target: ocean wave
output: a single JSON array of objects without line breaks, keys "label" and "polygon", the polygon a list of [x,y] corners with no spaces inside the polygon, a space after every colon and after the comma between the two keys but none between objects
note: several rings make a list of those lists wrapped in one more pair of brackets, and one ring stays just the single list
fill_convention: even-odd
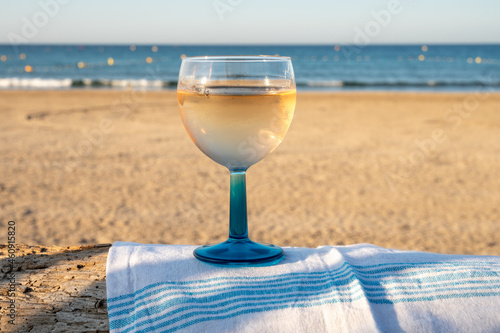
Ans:
[{"label": "ocean wave", "polygon": [[134,88],[160,88],[172,86],[176,86],[177,81],[148,80],[145,79],[83,79],[79,80],[74,80],[72,84],[73,87],[118,87],[125,88],[129,87]]},{"label": "ocean wave", "polygon": [[0,78],[0,88],[34,88],[41,89],[45,88],[49,89],[58,88],[67,88],[72,86],[73,81],[70,79],[52,79],[32,78],[28,79],[24,78]]},{"label": "ocean wave", "polygon": [[344,84],[344,82],[337,80],[321,80],[323,81],[317,80],[310,80],[312,81],[297,82],[297,86],[318,87],[342,87]]},{"label": "ocean wave", "polygon": [[[174,89],[177,85],[177,80],[158,80],[136,79],[73,79],[67,78],[61,79],[39,78],[0,78],[0,89],[60,89],[83,88],[123,88],[146,89],[152,90],[159,89]],[[466,81],[417,81],[363,81],[349,80],[345,81],[337,80],[298,80],[297,87],[302,88],[317,89],[328,88],[332,89],[367,88],[386,88],[390,89],[407,88],[433,88],[431,87],[452,88],[495,87],[500,87],[500,81],[488,82],[484,82],[476,80]]]},{"label": "ocean wave", "polygon": [[310,88],[321,87],[346,87],[344,88],[354,87],[367,88],[372,87],[403,88],[407,87],[409,88],[413,87],[417,88],[434,87],[472,87],[487,86],[500,87],[500,81],[493,82],[471,81],[435,81],[433,80],[417,82],[411,81],[354,81],[356,80],[348,81],[331,80],[329,81],[315,81],[297,81],[297,87],[306,87]]},{"label": "ocean wave", "polygon": [[69,79],[71,78],[57,79],[31,78],[0,78],[0,89],[10,89],[14,88],[29,89],[46,89],[77,88],[83,88],[87,87],[92,88],[106,87],[113,88],[135,88],[158,89],[173,87],[177,86],[177,81],[148,80],[144,79]]}]

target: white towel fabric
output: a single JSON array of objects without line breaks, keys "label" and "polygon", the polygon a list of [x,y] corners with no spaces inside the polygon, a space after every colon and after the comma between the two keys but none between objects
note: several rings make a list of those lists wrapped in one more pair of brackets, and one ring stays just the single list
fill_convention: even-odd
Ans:
[{"label": "white towel fabric", "polygon": [[311,248],[285,248],[285,258],[278,265],[266,267],[220,267],[198,261],[191,255],[196,246],[164,245],[151,245],[117,242],[110,249],[107,265],[107,288],[110,332],[366,332],[500,332],[500,257],[447,255],[386,249],[367,244],[344,246]]}]

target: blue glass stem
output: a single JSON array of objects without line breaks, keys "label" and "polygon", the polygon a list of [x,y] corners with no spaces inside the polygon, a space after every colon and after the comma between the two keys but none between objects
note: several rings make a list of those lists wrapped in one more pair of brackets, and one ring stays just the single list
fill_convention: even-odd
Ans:
[{"label": "blue glass stem", "polygon": [[195,249],[194,256],[198,259],[210,263],[220,265],[249,266],[266,266],[275,264],[282,259],[284,252],[282,248],[269,244],[262,244],[251,241],[248,237],[246,195],[246,175],[245,171],[230,171],[230,209],[229,238],[224,242],[218,244],[201,246]]},{"label": "blue glass stem", "polygon": [[230,211],[229,234],[229,239],[248,239],[247,213],[246,186],[246,171],[231,171],[230,176]]}]

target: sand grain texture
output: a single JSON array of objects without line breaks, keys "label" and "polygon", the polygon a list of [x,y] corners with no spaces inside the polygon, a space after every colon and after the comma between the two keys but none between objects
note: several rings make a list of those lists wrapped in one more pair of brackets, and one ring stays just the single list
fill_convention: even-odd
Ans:
[{"label": "sand grain texture", "polygon": [[[294,121],[282,145],[263,161],[248,170],[249,231],[253,239],[287,246],[345,245],[365,242],[391,248],[451,253],[500,255],[500,94],[420,93],[299,93]],[[202,154],[190,140],[180,120],[174,92],[82,91],[0,91],[0,98],[0,164],[1,226],[7,231],[7,220],[16,220],[17,243],[48,245],[73,245],[95,243],[110,243],[117,240],[150,243],[199,244],[224,240],[228,230],[228,172]]]}]

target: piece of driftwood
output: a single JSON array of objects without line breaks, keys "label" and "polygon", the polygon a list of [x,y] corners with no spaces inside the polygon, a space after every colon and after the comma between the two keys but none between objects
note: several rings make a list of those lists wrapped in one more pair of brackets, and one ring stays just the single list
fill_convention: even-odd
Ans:
[{"label": "piece of driftwood", "polygon": [[32,332],[36,333],[53,332],[109,332],[106,298],[106,262],[110,244],[76,246],[66,247],[42,246],[15,245],[15,258],[9,258],[9,253],[13,253],[12,246],[9,252],[9,245],[0,245],[0,317],[0,332]]}]

